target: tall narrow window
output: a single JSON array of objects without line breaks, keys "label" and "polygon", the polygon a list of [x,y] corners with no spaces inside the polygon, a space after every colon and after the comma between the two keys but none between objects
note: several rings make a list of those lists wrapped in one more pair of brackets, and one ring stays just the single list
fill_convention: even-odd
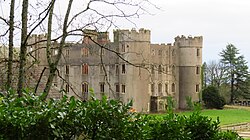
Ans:
[{"label": "tall narrow window", "polygon": [[82,74],[85,74],[83,75],[88,74],[88,64],[83,64],[82,67]]},{"label": "tall narrow window", "polygon": [[65,73],[68,75],[69,73],[69,65],[66,65]]},{"label": "tall narrow window", "polygon": [[198,57],[199,55],[200,57],[200,49],[197,48],[197,53],[196,51]]},{"label": "tall narrow window", "polygon": [[65,88],[67,89],[65,89],[68,94],[69,90],[69,85],[67,83]]},{"label": "tall narrow window", "polygon": [[154,65],[151,65],[151,74],[155,74]]},{"label": "tall narrow window", "polygon": [[99,54],[100,56],[104,56],[105,52],[106,51],[102,48],[99,49]]},{"label": "tall narrow window", "polygon": [[162,95],[162,84],[160,82],[158,85],[158,91],[159,95]]},{"label": "tall narrow window", "polygon": [[170,66],[166,65],[166,73],[170,72],[169,71],[169,67]]},{"label": "tall narrow window", "polygon": [[115,71],[116,75],[119,75],[119,65],[117,63],[115,66]]},{"label": "tall narrow window", "polygon": [[126,45],[122,44],[122,52],[125,52],[125,46]]},{"label": "tall narrow window", "polygon": [[88,84],[87,83],[83,83],[82,86],[82,94],[84,98],[84,100],[87,100],[88,98]]},{"label": "tall narrow window", "polygon": [[152,83],[151,86],[151,92],[154,93],[154,83]]},{"label": "tall narrow window", "polygon": [[199,84],[196,84],[196,92],[199,92]]},{"label": "tall narrow window", "polygon": [[200,74],[200,67],[198,66],[196,66],[196,74]]},{"label": "tall narrow window", "polygon": [[69,56],[69,51],[70,50],[66,49],[66,56]]},{"label": "tall narrow window", "polygon": [[122,93],[125,93],[126,92],[126,88],[125,84],[122,84]]},{"label": "tall narrow window", "polygon": [[125,68],[125,64],[122,64],[122,74],[125,74],[126,70]]},{"label": "tall narrow window", "polygon": [[104,93],[105,89],[105,86],[103,82],[101,83],[100,84],[100,92],[103,93]]},{"label": "tall narrow window", "polygon": [[175,83],[172,83],[172,92],[175,92]]},{"label": "tall narrow window", "polygon": [[83,48],[82,49],[82,56],[84,57],[88,57],[89,51],[89,49],[85,47]]},{"label": "tall narrow window", "polygon": [[172,68],[172,74],[175,74],[176,68],[175,70],[175,65],[173,65]]},{"label": "tall narrow window", "polygon": [[168,93],[168,84],[166,82],[165,87],[165,93]]},{"label": "tall narrow window", "polygon": [[174,57],[176,53],[174,48],[172,51],[172,57]]},{"label": "tall narrow window", "polygon": [[115,86],[116,92],[119,93],[120,91],[120,87],[119,83],[116,83]]},{"label": "tall narrow window", "polygon": [[162,67],[163,66],[159,65],[158,70],[159,74],[163,73],[162,72]]}]

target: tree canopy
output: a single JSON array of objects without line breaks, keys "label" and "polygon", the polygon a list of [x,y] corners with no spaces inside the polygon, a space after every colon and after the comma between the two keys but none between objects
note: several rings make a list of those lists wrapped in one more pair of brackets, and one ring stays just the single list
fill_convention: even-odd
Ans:
[{"label": "tree canopy", "polygon": [[243,55],[240,55],[239,50],[232,44],[228,44],[225,50],[224,48],[220,54],[221,58],[221,61],[219,61],[223,64],[224,74],[224,79],[227,84],[230,84],[230,103],[231,103],[240,96],[242,96],[246,99],[249,95],[248,84],[249,75],[247,63]]}]

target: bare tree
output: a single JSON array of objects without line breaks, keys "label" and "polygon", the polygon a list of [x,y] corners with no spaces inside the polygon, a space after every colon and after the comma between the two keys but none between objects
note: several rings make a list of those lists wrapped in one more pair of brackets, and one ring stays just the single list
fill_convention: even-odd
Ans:
[{"label": "bare tree", "polygon": [[[147,5],[155,6],[147,0],[132,0],[128,1],[106,0],[88,0],[84,1],[70,0],[65,3],[65,1],[48,0],[43,2],[23,0],[22,5],[17,8],[22,9],[22,15],[20,18],[22,25],[20,29],[15,24],[15,17],[19,18],[15,8],[15,0],[11,0],[9,21],[0,16],[1,20],[6,24],[9,30],[2,34],[4,37],[9,31],[9,46],[10,50],[8,62],[7,87],[11,87],[12,71],[12,65],[13,59],[12,50],[15,37],[16,37],[13,32],[15,30],[21,31],[21,34],[19,63],[18,86],[17,84],[18,95],[21,96],[26,78],[26,70],[32,66],[27,66],[27,55],[32,55],[33,49],[31,52],[27,52],[27,47],[43,42],[47,42],[46,47],[49,75],[48,75],[46,84],[44,88],[44,100],[50,91],[52,83],[57,71],[58,64],[63,56],[62,52],[66,45],[67,38],[76,38],[77,42],[81,39],[84,34],[84,30],[87,28],[106,31],[112,27],[119,27],[115,24],[115,20],[121,18],[125,19],[131,24],[135,25],[131,19],[136,18],[143,14],[148,13],[144,6]],[[47,35],[45,40],[40,40],[31,44],[28,44],[28,40],[33,32],[40,33],[44,33]],[[53,57],[52,51],[56,49],[58,52],[57,56]],[[58,42],[58,48],[54,48],[52,44]],[[37,5],[43,8],[40,9],[35,8]],[[61,6],[66,8],[57,9]],[[127,61],[124,59],[126,63],[132,64]]]},{"label": "bare tree", "polygon": [[[79,11],[78,11],[73,14],[70,15],[73,2],[73,0],[70,0],[67,6],[66,15],[65,13],[64,19],[62,24],[60,24],[62,27],[62,34],[59,35],[60,39],[60,41],[59,45],[57,49],[58,53],[55,59],[51,60],[52,55],[51,50],[51,23],[54,21],[52,17],[54,12],[53,13],[53,9],[51,9],[49,18],[48,22],[47,47],[47,59],[49,66],[49,74],[47,82],[44,91],[44,99],[46,98],[49,92],[55,75],[56,69],[60,60],[62,57],[62,51],[65,46],[65,42],[67,37],[70,36],[82,36],[85,34],[84,31],[87,28],[92,28],[97,29],[106,27],[108,30],[111,26],[115,26],[114,22],[113,21],[114,18],[125,18],[131,22],[129,18],[134,17],[138,17],[140,14],[139,10],[144,11],[146,10],[140,5],[143,2],[148,2],[143,0],[142,1],[137,3],[133,1],[126,2],[124,1],[115,1],[101,0],[103,1],[97,0],[93,0],[86,2],[82,9],[84,9]],[[101,12],[94,8],[95,6],[93,5],[105,5],[117,12],[115,13],[106,13]],[[137,9],[134,12],[130,13],[126,13],[124,9],[123,10],[124,7],[135,8]],[[78,22],[83,20],[83,19],[86,15],[90,17],[90,21],[88,20],[84,22],[80,23]],[[101,44],[100,46],[102,48],[103,48]],[[68,29],[71,28],[71,30]]]},{"label": "bare tree", "polygon": [[217,86],[215,87],[220,88],[220,87],[224,82],[225,84],[225,71],[226,71],[222,63],[214,61],[211,61],[207,63],[205,71],[207,83],[210,85]]},{"label": "bare tree", "polygon": [[13,46],[14,42],[13,44],[14,38],[14,16],[15,0],[11,0],[10,8],[9,29],[9,51],[8,64],[7,79],[7,83],[6,85],[8,90],[11,86],[12,78],[12,68],[13,64],[12,66],[13,62],[12,63],[13,59]]},{"label": "bare tree", "polygon": [[26,46],[27,40],[27,36],[28,28],[27,30],[28,18],[28,9],[29,1],[27,0],[23,0],[22,7],[22,21],[21,38],[20,55],[19,74],[18,83],[18,87],[17,89],[19,90],[17,90],[19,98],[21,96],[23,87],[23,83],[25,82],[25,70],[26,56],[27,47]]}]

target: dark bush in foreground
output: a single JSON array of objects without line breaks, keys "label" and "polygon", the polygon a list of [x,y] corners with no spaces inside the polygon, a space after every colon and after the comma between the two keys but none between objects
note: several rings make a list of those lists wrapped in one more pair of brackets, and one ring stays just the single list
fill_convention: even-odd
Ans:
[{"label": "dark bush in foreground", "polygon": [[220,97],[219,92],[217,88],[213,86],[209,86],[203,90],[202,95],[202,100],[204,101],[205,105],[207,108],[211,108],[222,109],[225,104],[226,104],[225,100],[221,95]]},{"label": "dark bush in foreground", "polygon": [[72,96],[69,100],[66,96],[59,100],[55,100],[51,99],[46,102],[41,101],[38,96],[36,96],[26,91],[21,98],[16,97],[14,93],[9,93],[9,97],[1,95],[0,100],[0,139],[58,139],[107,139],[126,140],[135,139],[139,140],[152,139],[156,139],[160,140],[164,139],[175,140],[212,139],[217,140],[235,140],[240,139],[236,132],[221,132],[218,127],[219,123],[218,121],[214,121],[197,113],[195,113],[189,117],[174,115],[176,114],[171,113],[162,118],[158,118],[153,116],[142,115],[138,113],[132,113],[128,111],[131,107],[131,103],[124,105],[122,102],[114,100],[109,100],[104,97],[101,101],[94,98],[88,102],[84,102],[77,100]]}]

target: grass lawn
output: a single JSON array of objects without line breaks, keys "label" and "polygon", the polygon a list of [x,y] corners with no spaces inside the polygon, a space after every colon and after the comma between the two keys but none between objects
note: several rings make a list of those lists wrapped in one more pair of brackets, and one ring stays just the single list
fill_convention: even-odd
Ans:
[{"label": "grass lawn", "polygon": [[[233,124],[246,122],[250,122],[250,111],[245,109],[225,109],[221,110],[202,110],[201,113],[202,115],[207,116],[215,120],[219,117],[220,123],[222,125]],[[189,115],[193,113],[191,112],[183,112],[178,114],[185,115]]]},{"label": "grass lawn", "polygon": [[[215,120],[219,117],[220,123],[220,125],[236,124],[237,123],[250,122],[250,107],[241,108],[229,107],[229,109],[228,106],[225,109],[221,110],[202,110],[201,113],[202,115],[207,116]],[[189,111],[185,111],[187,112],[181,112],[177,114],[181,115],[185,115],[187,116],[193,113]],[[165,114],[158,114],[156,115],[160,117],[164,115]]]}]

